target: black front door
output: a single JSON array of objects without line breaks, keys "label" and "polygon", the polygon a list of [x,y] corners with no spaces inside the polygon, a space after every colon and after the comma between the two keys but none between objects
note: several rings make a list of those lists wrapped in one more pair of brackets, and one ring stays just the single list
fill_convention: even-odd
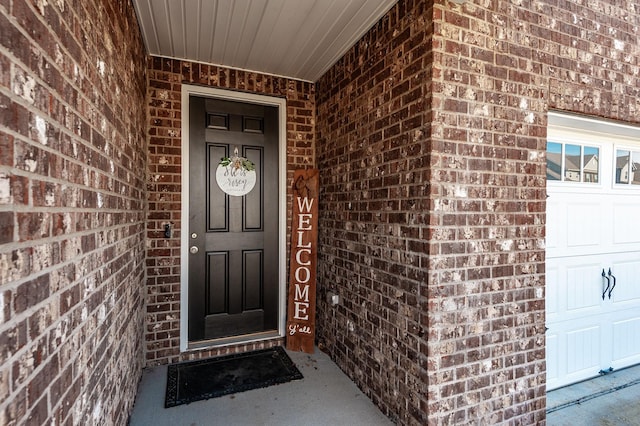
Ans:
[{"label": "black front door", "polygon": [[[278,227],[279,223],[278,198],[278,110],[274,107],[190,96],[189,105],[189,284],[189,341],[217,339],[277,330],[279,289],[278,280]],[[237,156],[242,162],[230,162]]]}]

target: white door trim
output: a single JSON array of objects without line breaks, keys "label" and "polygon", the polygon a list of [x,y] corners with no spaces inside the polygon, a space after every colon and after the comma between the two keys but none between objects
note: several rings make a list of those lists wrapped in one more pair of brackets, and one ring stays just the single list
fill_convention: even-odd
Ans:
[{"label": "white door trim", "polygon": [[[286,128],[286,99],[250,93],[238,92],[215,88],[183,84],[181,93],[182,111],[182,123],[181,127],[182,137],[182,162],[181,237],[181,245],[180,252],[181,264],[180,340],[180,352],[189,351],[188,332],[188,270],[189,222],[189,149],[189,97],[192,95],[278,107],[279,137],[279,180],[278,184],[279,230],[279,254],[278,277],[279,297],[278,318],[278,333],[280,337],[284,337],[286,320],[286,191],[287,187],[286,182],[287,135]],[[262,338],[250,338],[242,341],[234,341],[234,344],[251,342]],[[197,345],[198,349],[202,349],[203,345]]]}]

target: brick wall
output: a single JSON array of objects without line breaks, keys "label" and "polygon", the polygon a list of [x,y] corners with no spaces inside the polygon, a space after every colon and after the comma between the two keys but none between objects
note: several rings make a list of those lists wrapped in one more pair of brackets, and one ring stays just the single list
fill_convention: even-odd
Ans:
[{"label": "brick wall", "polygon": [[[284,78],[208,65],[155,57],[149,64],[149,179],[147,185],[149,197],[149,208],[147,228],[147,259],[146,358],[148,366],[256,349],[284,343],[282,339],[181,353],[179,349],[180,313],[181,161],[182,146],[181,133],[181,91],[183,83],[200,85],[287,98],[287,174],[292,181],[293,169],[314,166],[315,110],[315,93],[313,84]],[[163,232],[165,223],[170,223],[174,230],[172,238],[164,239]],[[287,211],[291,211],[289,201]]]},{"label": "brick wall", "polygon": [[548,98],[549,108],[571,111],[633,123],[640,123],[640,45],[638,33],[640,22],[640,4],[630,0],[613,2],[601,0],[585,4],[567,0],[556,3],[549,2],[536,10],[538,21],[528,21],[525,28],[534,34],[531,48],[536,47],[532,53],[542,65],[543,73],[548,79]]},{"label": "brick wall", "polygon": [[130,2],[108,0],[75,2],[14,0],[0,4],[0,119],[0,424],[125,424],[134,400],[142,365],[145,212],[146,150],[145,123],[146,69],[144,49]]},{"label": "brick wall", "polygon": [[[317,157],[321,178],[320,217],[319,228],[318,313],[319,343],[339,365],[387,415],[401,424],[426,422],[426,355],[426,307],[429,224],[429,165],[431,101],[431,53],[428,47],[432,36],[431,7],[425,2],[405,2],[401,1],[376,25],[317,83]],[[342,301],[336,308],[326,306],[327,291],[338,293]]]},{"label": "brick wall", "polygon": [[[0,106],[0,423],[127,423],[145,354],[150,365],[271,345],[280,341],[179,355],[180,87],[183,82],[285,97],[288,104],[288,171],[314,163],[314,137],[322,179],[321,194],[318,335],[320,344],[388,416],[403,424],[531,424],[544,422],[544,156],[547,109],[552,108],[637,123],[640,100],[638,27],[640,18],[635,2],[578,1],[447,2],[401,1],[316,84],[176,60],[153,58],[147,71],[134,13],[128,1],[57,2],[14,0],[0,5]],[[342,303],[333,309],[324,302],[327,291],[340,293]],[[176,230],[172,239],[162,239],[161,228],[170,221]],[[149,116],[142,106],[148,94]]]},{"label": "brick wall", "polygon": [[[637,36],[640,15],[634,2],[532,2],[437,2],[431,9],[419,1],[401,1],[318,82],[317,153],[322,182],[320,231],[319,308],[320,340],[335,360],[386,413],[404,424],[540,424],[545,422],[544,277],[546,112],[551,108],[638,123],[640,49]],[[328,290],[341,294],[344,302],[336,308],[327,307],[323,296]]]},{"label": "brick wall", "polygon": [[489,2],[479,5],[469,3],[459,7],[445,2],[434,9],[434,115],[432,133],[429,283],[425,305],[428,309],[428,401],[424,406],[433,422],[441,424],[537,424],[545,421],[544,281],[546,100],[548,80],[535,53],[537,47],[527,22],[536,22],[544,12],[527,3]]}]

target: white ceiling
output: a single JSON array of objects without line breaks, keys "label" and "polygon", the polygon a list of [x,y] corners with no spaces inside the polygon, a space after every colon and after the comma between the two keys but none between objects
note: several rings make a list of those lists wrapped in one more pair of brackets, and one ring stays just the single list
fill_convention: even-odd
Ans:
[{"label": "white ceiling", "polygon": [[315,82],[363,35],[388,11],[398,0],[132,0],[137,13],[142,32],[149,54],[154,55],[207,63]]}]

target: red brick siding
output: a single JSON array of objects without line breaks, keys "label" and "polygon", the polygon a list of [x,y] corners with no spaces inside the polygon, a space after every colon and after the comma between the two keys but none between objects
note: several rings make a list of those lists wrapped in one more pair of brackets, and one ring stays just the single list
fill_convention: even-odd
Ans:
[{"label": "red brick siding", "polygon": [[[388,416],[402,424],[427,422],[427,413],[423,405],[427,398],[424,370],[427,358],[426,287],[427,283],[429,207],[429,142],[431,109],[431,8],[427,3],[401,1],[350,50],[318,83],[317,152],[321,178],[318,318],[319,342],[338,364]],[[332,308],[325,302],[328,291],[340,294],[341,304]]]},{"label": "red brick siding", "polygon": [[539,12],[537,21],[528,23],[531,32],[535,33],[539,48],[532,52],[543,65],[544,73],[548,78],[549,88],[548,100],[550,108],[576,112],[634,123],[640,123],[640,77],[637,72],[640,65],[640,44],[638,40],[638,27],[640,23],[640,11],[637,3],[629,0],[616,2],[602,1],[585,4],[566,0],[557,3],[547,2]]},{"label": "red brick siding", "polygon": [[446,3],[434,9],[434,116],[432,132],[429,283],[427,297],[429,335],[427,373],[429,380],[429,399],[424,406],[433,424],[537,424],[545,420],[544,282],[546,99],[548,80],[542,73],[542,64],[534,57],[531,36],[526,30],[526,20],[537,20],[540,12],[506,3],[456,6]]},{"label": "red brick siding", "polygon": [[0,5],[0,35],[3,47],[0,54],[0,231],[0,424],[125,424],[132,407],[142,367],[146,159],[145,114],[146,57],[130,1],[44,2],[13,1]]},{"label": "red brick siding", "polygon": [[[541,424],[545,422],[544,295],[545,177],[546,112],[551,108],[637,123],[640,93],[637,70],[640,62],[636,31],[640,18],[634,2],[593,2],[586,6],[574,1],[548,2],[436,2],[432,11],[419,2],[401,1],[318,82],[318,163],[323,177],[320,236],[320,338],[334,358],[384,411],[402,423],[459,424]],[[419,64],[426,72],[421,94],[426,108],[402,113],[404,91],[411,90],[414,57],[405,51],[414,47],[423,49]],[[342,294],[343,305],[329,309],[321,296],[329,290]],[[412,122],[425,133],[418,137],[420,149],[411,149],[411,128],[404,125]],[[434,35],[414,45],[418,22],[421,30]]]},{"label": "red brick siding", "polygon": [[435,201],[442,200],[432,214],[436,238],[432,243],[433,262],[431,279],[441,284],[430,291],[430,361],[430,392],[429,413],[436,422],[535,424],[543,422],[545,405],[544,302],[545,169],[546,111],[551,108],[638,123],[639,89],[637,72],[640,56],[636,32],[640,19],[633,2],[596,2],[586,6],[574,1],[534,3],[499,3],[486,8],[470,4],[453,8],[445,5],[434,14],[438,36],[434,45],[435,68],[434,103],[440,106],[433,128],[434,141],[440,138],[440,152],[433,151],[432,193]]},{"label": "red brick siding", "polygon": [[[180,315],[180,261],[181,193],[181,156],[182,150],[181,129],[181,91],[183,83],[200,85],[286,98],[287,104],[287,173],[291,181],[294,168],[314,166],[315,112],[315,89],[313,84],[279,77],[214,66],[156,57],[151,60],[149,71],[149,179],[147,184],[149,200],[149,208],[147,228],[147,259],[146,358],[148,365],[154,365],[256,349],[284,343],[282,339],[215,349],[192,351],[181,354],[179,349]],[[171,223],[174,230],[172,238],[164,239],[163,232],[165,223]]]}]

